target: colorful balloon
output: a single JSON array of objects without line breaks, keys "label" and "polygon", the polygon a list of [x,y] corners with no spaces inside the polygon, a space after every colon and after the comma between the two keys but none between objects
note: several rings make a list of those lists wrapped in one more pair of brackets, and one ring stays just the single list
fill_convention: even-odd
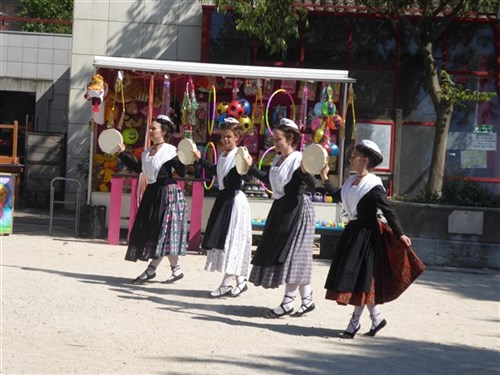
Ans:
[{"label": "colorful balloon", "polygon": [[322,140],[324,135],[324,131],[321,127],[320,129],[316,130],[313,137],[313,141],[316,143],[320,143]]},{"label": "colorful balloon", "polygon": [[339,153],[339,149],[337,145],[335,143],[331,142],[330,145],[330,156],[334,157],[338,155]]},{"label": "colorful balloon", "polygon": [[319,102],[315,104],[314,109],[314,111],[313,109],[315,115],[318,116],[322,116],[322,104],[323,103]]},{"label": "colorful balloon", "polygon": [[335,125],[339,128],[344,126],[344,120],[340,115],[336,114],[333,117],[333,121]]},{"label": "colorful balloon", "polygon": [[331,116],[333,116],[336,112],[336,107],[334,103],[332,102],[323,102],[321,107],[322,115],[326,117]]},{"label": "colorful balloon", "polygon": [[317,117],[313,119],[311,123],[311,129],[315,131],[322,127],[322,119],[319,117]]}]

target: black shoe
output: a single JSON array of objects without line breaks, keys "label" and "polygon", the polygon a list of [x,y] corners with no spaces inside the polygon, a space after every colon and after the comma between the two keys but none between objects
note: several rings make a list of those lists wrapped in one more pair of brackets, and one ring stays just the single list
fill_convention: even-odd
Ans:
[{"label": "black shoe", "polygon": [[306,308],[304,304],[303,306],[302,304],[301,308],[305,307],[302,311],[300,311],[300,309],[295,313],[291,314],[292,317],[300,317],[309,312],[313,311],[315,309],[315,305],[316,304],[312,303],[308,306]]},{"label": "black shoe", "polygon": [[361,326],[360,324],[357,329],[356,329],[352,332],[347,331],[347,330],[343,332],[343,333],[339,335],[340,338],[345,339],[353,339],[358,331],[360,330]]},{"label": "black shoe", "polygon": [[269,310],[264,316],[264,318],[269,319],[274,319],[279,318],[283,316],[288,315],[292,313],[294,309],[292,307],[290,310],[286,310],[284,307],[284,306],[283,302],[279,307],[281,308],[283,312],[281,313],[277,313],[272,309]]},{"label": "black shoe", "polygon": [[149,280],[153,279],[156,277],[156,273],[151,274],[153,275],[148,275],[146,272],[146,278],[141,278],[142,275],[138,277],[132,281],[132,284],[137,285],[138,285],[142,284]]},{"label": "black shoe", "polygon": [[184,276],[184,274],[182,273],[176,276],[172,275],[171,277],[164,281],[164,283],[169,284],[179,280],[183,278]]},{"label": "black shoe", "polygon": [[220,287],[214,291],[209,293],[209,295],[213,298],[220,298],[229,295],[231,295],[232,291],[232,286],[224,286],[228,289],[225,291],[222,290],[223,286]]},{"label": "black shoe", "polygon": [[[237,284],[234,290],[232,290],[231,295],[231,297],[236,297],[248,290],[248,288],[247,281],[245,280],[241,283]],[[242,285],[244,286],[241,286]]]},{"label": "black shoe", "polygon": [[373,329],[371,329],[363,335],[365,336],[374,337],[377,333],[377,332],[383,328],[387,325],[387,321],[384,319]]}]

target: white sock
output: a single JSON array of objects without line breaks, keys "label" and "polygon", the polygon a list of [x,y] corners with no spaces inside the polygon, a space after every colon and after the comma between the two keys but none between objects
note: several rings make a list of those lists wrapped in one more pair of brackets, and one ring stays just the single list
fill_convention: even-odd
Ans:
[{"label": "white sock", "polygon": [[372,330],[376,328],[383,320],[384,319],[378,306],[379,305],[372,305],[368,304],[367,307],[370,313],[370,317],[372,321],[372,325],[371,328]]},{"label": "white sock", "polygon": [[313,304],[312,291],[310,284],[300,284],[298,289],[302,299],[300,308],[299,308],[298,312],[301,313],[305,310],[311,305]]},{"label": "white sock", "polygon": [[236,281],[238,285],[241,284],[245,283],[246,281],[246,277],[242,276],[234,276],[236,277]]},{"label": "white sock", "polygon": [[282,310],[288,311],[292,309],[293,307],[294,300],[295,300],[298,288],[298,284],[286,284],[285,291],[285,293],[283,297],[281,305],[277,306],[272,310],[277,314],[281,314],[285,311]]},{"label": "white sock", "polygon": [[170,264],[172,272],[172,276],[176,277],[183,273],[182,270],[182,269],[179,263],[179,256],[177,255],[170,255],[166,256],[168,257]]},{"label": "white sock", "polygon": [[229,274],[225,274],[222,281],[220,286],[222,287],[226,287],[231,286],[234,276]]},{"label": "white sock", "polygon": [[360,305],[362,306],[355,306],[353,313],[347,328],[346,331],[350,333],[352,333],[358,329],[360,324],[359,323],[360,318],[364,309],[365,305]]}]

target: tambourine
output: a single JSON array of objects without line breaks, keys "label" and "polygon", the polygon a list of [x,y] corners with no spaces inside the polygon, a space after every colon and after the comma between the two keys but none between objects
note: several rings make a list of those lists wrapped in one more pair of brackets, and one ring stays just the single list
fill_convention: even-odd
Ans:
[{"label": "tambourine", "polygon": [[196,145],[191,139],[185,138],[179,142],[179,143],[177,147],[177,154],[179,159],[181,163],[185,165],[189,165],[194,163],[195,159],[193,152],[197,150],[197,146]]},{"label": "tambourine", "polygon": [[304,168],[308,173],[316,175],[319,174],[328,161],[328,155],[325,149],[321,146],[317,144],[311,144],[305,147],[303,154],[302,161]]},{"label": "tambourine", "polygon": [[236,152],[236,161],[235,159],[236,168],[237,172],[241,175],[244,175],[248,173],[249,167],[247,164],[246,159],[248,157],[249,153],[247,148],[243,146],[239,146]]},{"label": "tambourine", "polygon": [[120,150],[119,145],[123,143],[123,139],[122,135],[118,130],[114,129],[105,129],[99,136],[98,140],[98,144],[102,151],[108,154],[112,154],[116,153]]}]

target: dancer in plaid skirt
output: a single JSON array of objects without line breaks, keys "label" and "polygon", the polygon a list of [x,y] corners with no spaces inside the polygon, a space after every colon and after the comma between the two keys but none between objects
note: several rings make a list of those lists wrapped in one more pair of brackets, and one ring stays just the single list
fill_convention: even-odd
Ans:
[{"label": "dancer in plaid skirt", "polygon": [[[312,274],[312,253],[314,229],[314,210],[311,200],[304,194],[306,187],[315,188],[315,177],[305,172],[302,166],[302,153],[296,150],[300,143],[301,135],[297,125],[291,120],[283,118],[274,132],[274,146],[278,155],[274,160],[268,173],[264,173],[252,165],[251,157],[246,160],[250,168],[249,173],[271,186],[274,200],[268,215],[260,243],[252,261],[253,265],[249,279],[253,284],[267,288],[276,288],[286,283],[284,296],[280,305],[268,311],[264,317],[268,319],[277,318],[290,314],[297,317],[301,316],[315,309],[310,283]],[[297,291],[301,294],[302,303],[298,310],[292,314]]]},{"label": "dancer in plaid skirt", "polygon": [[151,260],[146,270],[133,281],[134,284],[141,284],[156,277],[156,269],[161,262],[164,256],[168,257],[172,273],[165,283],[171,283],[180,279],[184,276],[179,262],[179,255],[186,255],[187,233],[187,207],[184,194],[177,184],[173,177],[174,169],[179,176],[185,176],[186,168],[178,159],[176,148],[168,142],[171,135],[175,130],[175,126],[168,116],[162,115],[153,120],[149,132],[153,145],[144,151],[139,162],[132,156],[125,152],[125,145],[120,145],[121,152],[118,156],[128,168],[138,173],[144,173],[147,185],[140,203],[130,235],[127,253],[125,259],[131,261],[141,260],[146,261]]}]

